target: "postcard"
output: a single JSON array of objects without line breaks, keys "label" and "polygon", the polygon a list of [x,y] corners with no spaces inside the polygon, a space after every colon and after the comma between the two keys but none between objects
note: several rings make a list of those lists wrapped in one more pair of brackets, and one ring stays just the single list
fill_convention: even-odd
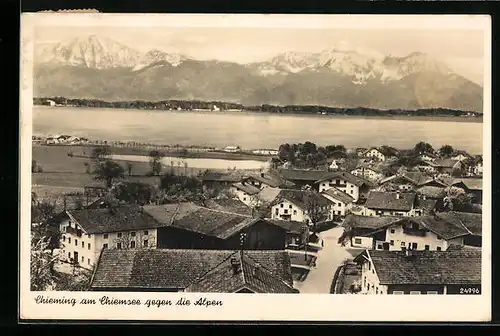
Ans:
[{"label": "postcard", "polygon": [[21,18],[20,205],[20,318],[24,320],[239,321],[489,321],[491,317],[491,19],[484,15],[321,15],[29,13]]}]

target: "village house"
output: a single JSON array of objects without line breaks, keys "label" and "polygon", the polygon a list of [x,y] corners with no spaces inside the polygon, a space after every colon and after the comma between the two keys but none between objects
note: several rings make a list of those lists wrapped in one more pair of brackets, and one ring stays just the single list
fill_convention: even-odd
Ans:
[{"label": "village house", "polygon": [[252,150],[253,155],[254,154],[261,155],[278,155],[279,151],[275,149],[254,149],[256,150]]},{"label": "village house", "polygon": [[92,269],[96,262],[102,249],[111,248],[121,249],[148,248],[156,248],[157,240],[157,228],[161,225],[157,221],[138,206],[118,206],[111,208],[89,208],[77,210],[67,210],[55,217],[61,233],[61,261],[78,265],[84,268]]},{"label": "village house", "polygon": [[284,180],[280,179],[276,174],[267,174],[262,172],[259,174],[251,175],[243,179],[242,182],[255,186],[261,189],[268,187],[269,188],[290,188],[294,187],[294,183]]},{"label": "village house", "polygon": [[436,171],[440,174],[448,176],[462,176],[465,170],[465,166],[463,162],[458,160],[448,159],[438,159],[433,162],[425,161],[421,162],[421,166],[428,166],[432,168],[432,171]]},{"label": "village house", "polygon": [[375,218],[352,215],[347,216],[343,224],[345,228],[345,237],[349,237],[352,245],[363,247],[368,249],[398,251],[403,249],[445,251],[451,246],[468,246],[477,247],[481,246],[482,215],[453,212],[447,212],[426,216],[398,218],[387,216]]},{"label": "village house", "polygon": [[418,216],[422,215],[422,211],[415,208],[416,198],[417,200],[416,193],[410,192],[393,192],[371,191],[368,195],[366,202],[364,205],[365,209],[364,216]]},{"label": "village house", "polygon": [[213,171],[207,170],[200,176],[203,186],[209,188],[217,188],[221,187],[226,188],[230,187],[233,184],[242,181],[245,177],[243,174],[237,171],[231,171],[223,172]]},{"label": "village house", "polygon": [[416,251],[408,250],[399,252],[383,251],[372,251],[366,250],[357,256],[354,260],[361,265],[361,279],[362,283],[361,294],[398,294],[403,295],[408,294],[413,295],[428,294],[480,294],[481,288],[481,251],[474,249],[460,249],[445,251]]},{"label": "village house", "polygon": [[360,166],[351,171],[351,174],[365,179],[374,182],[378,181],[384,178],[384,173],[378,169],[373,167],[365,166]]},{"label": "village house", "polygon": [[235,195],[240,201],[249,206],[254,206],[258,205],[258,200],[257,196],[260,192],[262,190],[252,184],[248,184],[244,182],[234,183],[230,189],[231,192],[235,194]]},{"label": "village house", "polygon": [[428,199],[434,199],[432,200],[442,201],[445,196],[447,195],[446,188],[443,187],[431,186],[426,185],[421,187],[417,189],[416,190],[417,195],[424,197]]},{"label": "village house", "polygon": [[227,146],[222,150],[225,152],[233,153],[240,152],[241,152],[241,148],[238,146]]},{"label": "village house", "polygon": [[243,248],[250,250],[279,250],[285,248],[287,236],[287,229],[272,224],[261,218],[254,218],[234,213],[218,211],[188,203],[178,204],[144,206],[144,210],[162,225],[157,232],[158,239],[157,248],[184,249],[206,249],[229,250]]},{"label": "village house", "polygon": [[193,250],[171,249],[158,249],[154,250],[104,250],[95,271],[91,284],[91,291],[159,292],[238,293],[250,293],[291,294],[299,292],[293,286],[290,257],[286,251]]},{"label": "village house", "polygon": [[452,185],[454,187],[461,188],[464,192],[472,194],[474,196],[472,201],[476,204],[482,204],[483,196],[483,182],[482,178],[464,178],[460,179],[455,179]]},{"label": "village house", "polygon": [[277,172],[282,180],[288,181],[294,184],[295,188],[313,187],[317,181],[327,180],[329,178],[333,176],[337,176],[337,173],[335,172],[320,170],[309,170],[287,169],[278,169]]},{"label": "village house", "polygon": [[[331,202],[319,194],[312,191],[292,190],[281,190],[279,194],[271,205],[271,218],[274,219],[288,220],[306,223],[311,225],[330,220],[331,208]],[[316,219],[316,223],[312,222]]]},{"label": "village house", "polygon": [[475,160],[475,164],[469,167],[469,172],[474,176],[482,176],[483,174],[483,160],[482,156],[478,156]]},{"label": "village house", "polygon": [[327,190],[330,188],[336,188],[347,194],[353,198],[355,202],[363,202],[366,198],[369,192],[374,186],[372,182],[356,176],[347,172],[333,172],[332,174],[325,177],[319,180],[314,184],[318,186],[319,193]]},{"label": "village house", "polygon": [[321,195],[329,200],[332,204],[331,209],[331,213],[330,218],[334,218],[337,216],[345,216],[347,210],[349,210],[351,206],[354,201],[354,198],[339,189],[333,187],[328,189],[321,192]]},{"label": "village house", "polygon": [[384,179],[379,182],[380,185],[384,185],[390,183],[397,186],[402,191],[410,191],[425,186],[448,187],[450,182],[446,182],[444,178],[435,178],[435,177],[422,172],[406,172],[394,175],[393,175]]},{"label": "village house", "polygon": [[395,157],[397,153],[393,151],[388,148],[383,147],[377,148],[373,147],[362,153],[361,157],[374,159],[380,161],[387,161]]},{"label": "village house", "polygon": [[309,226],[303,222],[295,221],[284,220],[272,219],[266,219],[266,221],[277,226],[281,227],[285,229],[287,233],[286,243],[285,248],[295,250],[301,248],[308,242],[308,238],[310,234]]},{"label": "village house", "polygon": [[211,199],[203,201],[203,206],[207,208],[223,212],[229,212],[239,214],[246,216],[252,216],[252,208],[251,208],[239,200],[231,198],[214,198],[216,199]]},{"label": "village house", "polygon": [[467,152],[463,151],[457,151],[449,158],[452,160],[459,161],[463,161],[472,158]]},{"label": "village house", "polygon": [[418,157],[420,160],[425,161],[433,162],[437,159],[439,158],[436,154],[430,153],[421,153]]}]

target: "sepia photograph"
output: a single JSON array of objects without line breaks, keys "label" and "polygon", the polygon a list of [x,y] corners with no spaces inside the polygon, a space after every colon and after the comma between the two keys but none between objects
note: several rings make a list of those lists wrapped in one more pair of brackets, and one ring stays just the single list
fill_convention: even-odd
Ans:
[{"label": "sepia photograph", "polygon": [[[79,298],[94,298],[95,314],[115,301],[125,305],[120,316],[129,319],[148,317],[148,312],[136,313],[126,300],[138,297],[143,307],[158,306],[205,306],[220,320],[242,305],[261,313],[257,319],[295,318],[332,320],[348,316],[351,320],[404,318],[401,312],[372,317],[347,310],[335,315],[340,305],[359,305],[393,312],[413,298],[428,311],[428,316],[411,315],[410,319],[440,319],[440,307],[453,310],[457,320],[489,320],[491,163],[490,21],[488,16],[451,16],[301,15],[245,15],[27,14],[22,18],[21,67],[21,299],[34,317],[53,306],[54,318],[91,318]],[[150,316],[166,318],[157,308]],[[290,296],[271,296],[258,294],[298,294]],[[102,314],[93,318],[118,318]]]}]

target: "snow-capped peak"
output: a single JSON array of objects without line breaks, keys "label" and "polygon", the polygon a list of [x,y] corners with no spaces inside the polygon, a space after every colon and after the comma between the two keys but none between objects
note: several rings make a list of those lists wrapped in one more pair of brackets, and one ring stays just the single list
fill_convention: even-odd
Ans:
[{"label": "snow-capped peak", "polygon": [[136,71],[144,68],[149,65],[154,64],[160,62],[165,62],[173,66],[177,66],[185,60],[187,59],[185,56],[178,53],[167,53],[158,49],[153,49],[144,54],[132,70]]}]

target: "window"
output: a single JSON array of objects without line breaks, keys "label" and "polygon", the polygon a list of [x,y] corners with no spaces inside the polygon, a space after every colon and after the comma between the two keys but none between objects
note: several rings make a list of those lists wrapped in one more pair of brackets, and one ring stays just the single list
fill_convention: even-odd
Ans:
[{"label": "window", "polygon": [[68,259],[71,259],[71,254],[72,253],[68,252]]},{"label": "window", "polygon": [[410,291],[410,295],[419,295],[422,293],[419,291]]},{"label": "window", "polygon": [[368,270],[371,270],[371,264],[372,263],[368,262]]},{"label": "window", "polygon": [[121,232],[117,234],[117,237],[120,238],[122,237],[122,233]]},{"label": "window", "polygon": [[64,243],[66,240],[66,238],[63,234],[62,239]]},{"label": "window", "polygon": [[70,227],[72,227],[72,222],[70,221],[72,220],[68,221],[68,227],[72,228]]},{"label": "window", "polygon": [[148,235],[148,231],[144,231],[144,235],[147,236]]},{"label": "window", "polygon": [[361,238],[355,238],[355,244],[361,244]]},{"label": "window", "polygon": [[75,246],[78,246],[78,241],[79,240],[75,239]]},{"label": "window", "polygon": [[341,215],[341,210],[338,210],[337,213],[339,215]]},{"label": "window", "polygon": [[353,190],[350,190],[350,193],[353,194]]},{"label": "window", "polygon": [[131,241],[130,244],[130,248],[135,248],[136,244],[136,242],[135,241]]},{"label": "window", "polygon": [[278,215],[279,214],[279,210],[277,207],[275,210],[275,215]]},{"label": "window", "polygon": [[71,237],[68,237],[68,243],[71,243]]},{"label": "window", "polygon": [[103,245],[103,249],[107,249],[108,248],[108,244],[106,243],[104,244]]},{"label": "window", "polygon": [[144,240],[143,245],[144,247],[148,247],[148,240],[146,240],[148,239]]},{"label": "window", "polygon": [[108,239],[108,235],[106,232],[103,236],[103,239]]},{"label": "window", "polygon": [[91,248],[91,244],[89,242],[88,244],[88,250],[92,249]]},{"label": "window", "polygon": [[136,236],[136,232],[131,232],[131,237],[135,237]]},{"label": "window", "polygon": [[376,290],[376,294],[378,294],[378,288],[377,286],[375,292]]},{"label": "window", "polygon": [[436,295],[439,293],[436,291],[427,291],[427,294],[430,295]]},{"label": "window", "polygon": [[437,240],[441,240],[443,239],[439,236],[437,236]]},{"label": "window", "polygon": [[405,247],[405,242],[401,242],[401,247]]},{"label": "window", "polygon": [[412,247],[415,251],[418,247],[418,244],[416,243],[412,243]]},{"label": "window", "polygon": [[289,209],[292,209],[292,205],[289,205]]},{"label": "window", "polygon": [[429,245],[425,245],[425,250],[429,250],[430,248],[430,246]]},{"label": "window", "polygon": [[293,210],[293,214],[296,215],[297,214],[297,210]]},{"label": "window", "polygon": [[246,201],[246,197],[243,197],[243,201]]},{"label": "window", "polygon": [[91,234],[87,234],[87,237],[90,238],[91,238]]},{"label": "window", "polygon": [[404,293],[404,291],[393,291],[393,293],[391,294],[398,295],[403,295]]},{"label": "window", "polygon": [[117,244],[117,249],[121,249],[122,246],[120,242],[118,243]]},{"label": "window", "polygon": [[342,205],[342,203],[338,203],[338,206],[341,207]]},{"label": "window", "polygon": [[88,265],[90,265],[90,258],[88,258]]},{"label": "window", "polygon": [[82,244],[82,248],[86,247],[85,246],[85,244],[83,240],[81,246]]},{"label": "window", "polygon": [[[391,229],[390,232],[392,234],[396,233],[395,232],[395,229]],[[391,214],[392,214],[392,213],[391,212]]]},{"label": "window", "polygon": [[441,247],[438,246],[437,249],[437,251],[441,251]]},{"label": "window", "polygon": [[390,240],[390,245],[393,246],[394,246],[394,240]]},{"label": "window", "polygon": [[284,206],[283,202],[281,205],[280,203],[280,207],[283,208]]},{"label": "window", "polygon": [[81,262],[84,263],[84,257],[82,255],[81,260]]},{"label": "window", "polygon": [[366,277],[365,275],[363,283],[364,287],[366,287]]},{"label": "window", "polygon": [[377,245],[377,249],[382,250],[383,249],[382,245]]},{"label": "window", "polygon": [[284,212],[284,214],[288,214],[288,209],[285,209]]}]

